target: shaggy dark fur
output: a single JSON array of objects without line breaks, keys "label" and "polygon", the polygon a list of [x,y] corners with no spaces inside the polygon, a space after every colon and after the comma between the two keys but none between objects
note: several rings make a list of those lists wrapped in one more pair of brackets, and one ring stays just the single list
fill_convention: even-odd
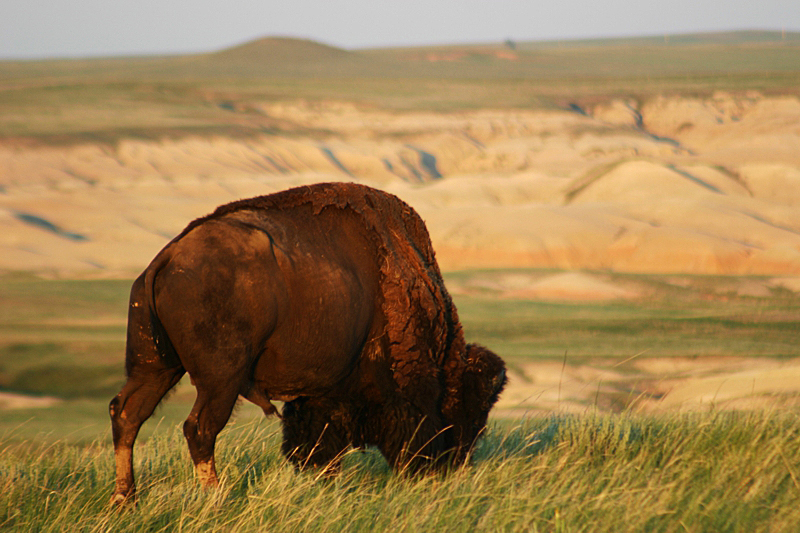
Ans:
[{"label": "shaggy dark fur", "polygon": [[394,468],[415,470],[423,466],[462,462],[485,426],[487,416],[505,382],[504,362],[487,348],[465,344],[457,312],[443,283],[426,228],[414,210],[394,196],[361,185],[334,183],[299,188],[228,204],[193,222],[162,250],[134,284],[131,293],[126,354],[127,383],[110,405],[117,469],[116,501],[125,501],[135,493],[131,452],[138,429],[168,390],[188,371],[199,395],[183,429],[201,481],[215,484],[214,443],[240,395],[262,407],[267,415],[276,412],[269,400],[283,400],[283,453],[298,466],[320,466],[336,471],[341,454],[350,447],[377,446]]}]

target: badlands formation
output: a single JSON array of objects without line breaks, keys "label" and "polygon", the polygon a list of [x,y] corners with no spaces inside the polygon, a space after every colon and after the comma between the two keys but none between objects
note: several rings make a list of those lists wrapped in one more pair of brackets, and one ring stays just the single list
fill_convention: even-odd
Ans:
[{"label": "badlands formation", "polygon": [[[751,93],[700,98],[661,96],[644,101],[614,100],[588,108],[396,113],[339,102],[312,103],[301,101],[262,104],[258,111],[278,124],[277,132],[249,138],[189,137],[64,145],[35,145],[9,141],[0,143],[0,272],[28,271],[55,277],[134,277],[185,224],[228,201],[320,181],[354,180],[393,192],[415,207],[426,220],[442,269],[525,267],[565,269],[572,272],[545,276],[507,275],[492,291],[507,298],[606,300],[638,297],[635,289],[616,286],[582,270],[672,274],[757,275],[766,277],[754,290],[778,286],[800,293],[800,101],[795,97]],[[734,408],[756,407],[772,393],[797,398],[800,373],[798,362],[747,358],[644,358],[622,372],[614,360],[584,363],[537,361],[521,362],[512,369],[511,382],[498,407],[507,414],[585,410],[587,405],[614,409],[614,397],[642,395],[637,405],[646,410],[697,408],[712,404]]]},{"label": "badlands formation", "polygon": [[161,247],[191,220],[228,201],[318,181],[355,180],[395,193],[416,208],[426,220],[443,269],[534,267],[632,272],[775,276],[782,279],[800,276],[800,102],[795,96],[772,97],[753,92],[735,95],[719,93],[707,98],[660,96],[642,102],[615,100],[586,109],[483,110],[452,113],[416,112],[396,113],[339,102],[310,103],[303,101],[261,104],[259,111],[281,125],[279,132],[249,138],[187,137],[153,141],[126,139],[113,144],[33,145],[8,141],[0,145],[0,271],[35,271],[62,277],[131,277],[141,270]]}]

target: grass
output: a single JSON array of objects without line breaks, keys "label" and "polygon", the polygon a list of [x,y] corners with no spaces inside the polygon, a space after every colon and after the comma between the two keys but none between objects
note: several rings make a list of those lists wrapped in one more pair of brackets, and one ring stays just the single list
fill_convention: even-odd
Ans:
[{"label": "grass", "polygon": [[109,398],[117,392],[124,381],[123,364],[126,312],[131,281],[83,280],[44,280],[22,275],[5,277],[0,280],[0,301],[5,303],[0,308],[0,390],[37,395],[49,395],[67,399],[84,398]]},{"label": "grass", "polygon": [[[296,473],[280,455],[280,430],[276,419],[264,419],[259,408],[243,403],[218,440],[218,461],[223,482],[218,490],[202,490],[196,483],[180,427],[193,399],[190,386],[183,384],[144,426],[137,442],[135,463],[141,497],[136,508],[119,513],[107,505],[114,482],[107,404],[121,382],[125,315],[130,280],[46,280],[20,275],[0,278],[0,375],[3,389],[60,396],[66,400],[50,408],[8,410],[0,419],[0,531],[388,531],[731,531],[783,531],[793,529],[800,518],[800,423],[792,411],[646,415],[592,413],[584,415],[493,421],[470,466],[443,476],[410,478],[394,475],[376,450],[349,454],[342,475],[331,481],[319,480],[314,472]],[[636,277],[635,282],[652,287],[651,298],[624,304],[561,304],[497,299],[489,296],[459,296],[456,301],[469,339],[486,343],[512,362],[569,354],[626,356],[645,346],[657,353],[798,356],[795,340],[798,309],[794,299],[776,292],[771,298],[747,298],[725,293],[726,278],[685,277],[676,288],[659,277]],[[475,272],[448,274],[448,282],[459,283]],[[705,301],[697,295],[718,295]]]},{"label": "grass", "polygon": [[572,356],[620,357],[642,352],[650,356],[695,356],[718,355],[793,357],[800,355],[796,341],[797,327],[797,310],[789,318],[779,309],[751,309],[743,315],[719,308],[713,315],[694,315],[689,309],[681,312],[660,308],[642,308],[634,305],[618,304],[592,306],[524,301],[508,302],[476,299],[463,301],[459,308],[464,314],[464,328],[475,341],[491,346],[508,357],[544,357],[561,358],[566,351]]},{"label": "grass", "polygon": [[[607,273],[596,273],[621,286],[634,286],[646,296],[638,300],[589,303],[581,302],[552,302],[502,299],[488,293],[454,297],[468,338],[492,347],[507,359],[552,358],[561,359],[566,352],[571,357],[629,357],[635,354],[647,356],[678,356],[691,357],[717,355],[781,357],[800,357],[800,346],[796,343],[797,324],[800,320],[800,305],[794,295],[777,290],[763,298],[739,296],[729,288],[734,278],[707,276],[686,276],[675,285],[669,276],[630,275]],[[455,272],[446,277],[455,284],[468,286],[470,278],[491,279],[526,271]],[[534,275],[542,275],[547,272],[533,271]]]},{"label": "grass", "polygon": [[346,457],[343,473],[334,480],[321,480],[312,472],[297,473],[278,455],[279,435],[275,423],[248,423],[225,431],[217,449],[223,484],[216,491],[198,488],[179,429],[157,435],[138,448],[136,463],[141,497],[135,509],[118,513],[107,504],[113,485],[113,456],[104,441],[81,447],[57,444],[33,453],[10,446],[0,456],[0,529],[12,531],[269,531],[592,531],[596,532],[657,531],[786,531],[795,528],[800,516],[796,502],[800,492],[800,424],[796,417],[777,413],[739,414],[708,413],[699,415],[556,417],[493,425],[477,449],[471,465],[446,475],[409,478],[392,474],[376,451],[355,452]]},{"label": "grass", "polygon": [[[793,411],[648,415],[600,413],[589,408],[586,415],[494,421],[474,455],[472,466],[444,475],[408,479],[393,474],[377,451],[354,452],[347,457],[342,475],[331,481],[320,480],[313,472],[296,473],[279,454],[279,424],[248,403],[242,404],[218,440],[218,459],[223,482],[220,489],[208,491],[197,487],[180,427],[194,398],[189,385],[182,385],[143,427],[136,449],[136,469],[141,497],[137,509],[118,513],[107,506],[114,482],[107,404],[121,383],[128,280],[46,280],[24,275],[0,277],[0,390],[55,395],[65,400],[50,408],[7,410],[0,416],[0,531],[336,531],[649,531],[790,531],[800,519],[800,422]],[[625,303],[583,304],[502,300],[489,295],[457,296],[456,302],[469,339],[485,343],[512,362],[551,357],[599,355],[624,358],[645,347],[655,354],[796,356],[797,299],[777,291],[769,298],[739,297],[726,291],[730,278],[686,277],[675,286],[659,276],[615,277],[620,284],[633,281],[651,288],[648,299]],[[461,283],[475,272],[449,273],[448,282]]]}]

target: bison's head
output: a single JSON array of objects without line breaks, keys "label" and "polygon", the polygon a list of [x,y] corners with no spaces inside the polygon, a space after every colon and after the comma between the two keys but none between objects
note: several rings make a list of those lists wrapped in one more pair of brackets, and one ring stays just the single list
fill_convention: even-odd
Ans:
[{"label": "bison's head", "polygon": [[457,450],[455,460],[459,462],[463,461],[485,428],[489,412],[497,400],[507,381],[505,365],[502,359],[489,349],[476,344],[468,344],[466,348],[466,364],[461,375],[459,387],[459,404],[452,418]]}]

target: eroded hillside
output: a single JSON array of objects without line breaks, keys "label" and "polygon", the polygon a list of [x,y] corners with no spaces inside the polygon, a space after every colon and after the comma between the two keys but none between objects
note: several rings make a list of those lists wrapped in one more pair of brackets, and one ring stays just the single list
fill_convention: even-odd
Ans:
[{"label": "eroded hillside", "polygon": [[800,276],[800,100],[791,96],[768,96],[752,91],[740,94],[717,93],[705,99],[663,95],[642,100],[617,98],[585,107],[543,110],[484,110],[447,113],[390,111],[343,102],[271,101],[253,103],[260,117],[282,125],[281,129],[247,137],[199,136],[51,146],[6,142],[0,146],[0,268],[70,275],[129,276],[142,268],[164,244],[191,220],[230,200],[317,181],[356,180],[394,192],[418,209],[428,224],[440,262],[446,270],[476,267],[541,267],[605,269],[628,272],[682,272]]}]

